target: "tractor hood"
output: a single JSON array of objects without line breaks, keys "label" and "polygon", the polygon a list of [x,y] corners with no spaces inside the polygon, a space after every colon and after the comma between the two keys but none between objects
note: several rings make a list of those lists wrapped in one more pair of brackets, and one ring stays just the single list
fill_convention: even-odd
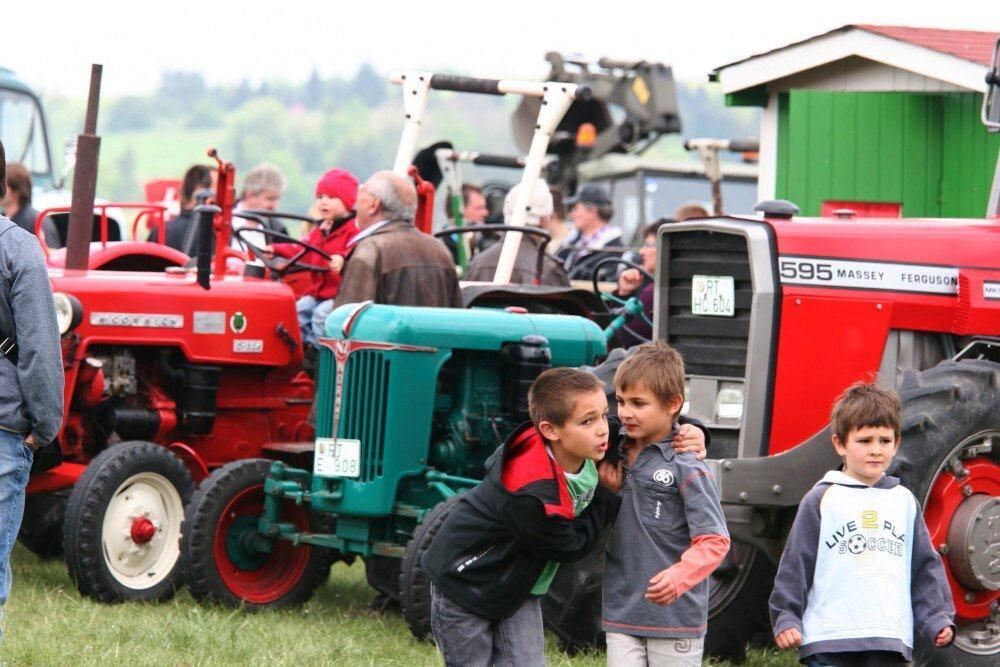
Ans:
[{"label": "tractor hood", "polygon": [[70,271],[50,266],[49,273],[53,291],[73,296],[82,306],[82,320],[72,333],[86,348],[95,345],[136,345],[180,348],[188,360],[197,363],[279,366],[298,362],[301,357],[294,293],[285,283],[232,276],[212,281],[210,290],[203,290],[195,281],[195,273],[181,270],[163,272],[97,271]]},{"label": "tractor hood", "polygon": [[791,220],[767,219],[775,234],[779,255],[822,257],[974,268],[1000,269],[1000,220],[948,219],[890,219],[868,218],[844,219],[796,218]]},{"label": "tractor hood", "polygon": [[335,309],[327,320],[325,333],[330,338],[430,347],[458,348],[469,350],[498,351],[504,343],[521,341],[527,335],[540,335],[548,340],[554,366],[574,366],[593,363],[596,357],[607,353],[603,333],[596,324],[582,317],[561,315],[523,314],[488,308],[459,309],[410,307],[367,304],[348,304]]}]

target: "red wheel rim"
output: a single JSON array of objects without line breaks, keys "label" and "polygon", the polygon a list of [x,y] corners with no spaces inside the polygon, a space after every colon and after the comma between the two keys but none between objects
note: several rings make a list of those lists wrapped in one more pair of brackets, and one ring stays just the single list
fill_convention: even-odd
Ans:
[{"label": "red wheel rim", "polygon": [[[256,485],[242,490],[225,507],[216,526],[214,537],[214,551],[217,570],[224,584],[236,596],[250,603],[264,605],[278,601],[292,590],[301,579],[309,561],[311,547],[304,545],[296,547],[286,540],[276,540],[272,551],[259,566],[249,569],[237,565],[230,556],[227,546],[227,538],[232,527],[242,517],[259,517],[263,515],[263,485]],[[308,530],[308,518],[303,508],[290,505],[283,508],[283,519],[293,522],[303,530]]]},{"label": "red wheel rim", "polygon": [[[947,543],[950,524],[957,509],[966,498],[963,487],[968,486],[973,494],[1000,495],[1000,470],[994,463],[983,456],[963,462],[969,475],[959,480],[950,469],[943,470],[934,482],[925,504],[924,516],[934,547]],[[990,605],[1000,597],[1000,591],[973,591],[966,588],[955,578],[948,557],[942,559],[948,578],[958,619],[965,622],[984,620],[990,615]]]}]

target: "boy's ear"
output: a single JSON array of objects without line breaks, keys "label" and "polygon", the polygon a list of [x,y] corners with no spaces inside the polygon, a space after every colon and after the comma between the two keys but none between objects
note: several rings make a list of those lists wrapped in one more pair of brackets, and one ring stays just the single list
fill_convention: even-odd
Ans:
[{"label": "boy's ear", "polygon": [[559,440],[559,436],[557,428],[555,425],[548,421],[543,421],[538,423],[537,429],[542,436],[547,440],[551,441],[555,441]]},{"label": "boy's ear", "polygon": [[839,456],[844,456],[846,452],[845,445],[837,434],[832,434],[832,440],[835,450]]},{"label": "boy's ear", "polygon": [[679,415],[684,403],[684,395],[676,395],[667,401],[666,407],[668,412],[674,415],[675,419]]}]

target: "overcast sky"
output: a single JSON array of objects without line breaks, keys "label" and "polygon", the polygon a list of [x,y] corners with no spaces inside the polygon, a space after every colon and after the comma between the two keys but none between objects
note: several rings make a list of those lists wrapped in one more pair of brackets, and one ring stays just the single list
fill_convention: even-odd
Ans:
[{"label": "overcast sky", "polygon": [[1000,10],[988,0],[918,2],[911,0],[840,0],[836,1],[628,0],[498,0],[351,1],[255,0],[163,0],[36,2],[5,3],[0,19],[4,25],[0,63],[45,93],[85,97],[92,61],[104,64],[103,94],[115,95],[152,90],[164,69],[200,71],[211,84],[277,78],[304,80],[315,67],[322,76],[353,73],[364,60],[386,73],[397,69],[450,70],[477,76],[538,79],[548,72],[543,53],[553,50],[619,58],[640,58],[672,64],[678,78],[703,81],[713,67],[853,22],[1000,31]]}]

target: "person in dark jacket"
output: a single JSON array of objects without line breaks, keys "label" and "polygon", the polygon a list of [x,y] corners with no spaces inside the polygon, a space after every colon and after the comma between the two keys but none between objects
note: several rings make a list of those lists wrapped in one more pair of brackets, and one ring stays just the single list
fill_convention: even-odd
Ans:
[{"label": "person in dark jacket", "polygon": [[[5,214],[10,220],[29,233],[34,235],[36,218],[39,212],[31,206],[32,200],[33,184],[29,170],[23,165],[19,163],[12,163],[7,165],[6,184],[7,188],[6,195],[2,198]],[[63,244],[54,220],[48,215],[43,222],[42,231],[46,245],[51,249],[61,248]]]},{"label": "person in dark jacket", "polygon": [[[539,247],[542,241],[540,237],[528,234],[523,234],[521,240],[510,279],[511,284],[535,284],[560,287],[569,287],[569,280],[559,261],[546,252],[543,256],[540,277],[538,273],[538,261]],[[526,225],[544,228],[553,211],[553,198],[546,182],[542,179],[538,179],[529,201]],[[474,257],[465,276],[465,280],[492,282],[502,253],[503,243],[496,243],[481,252]],[[521,185],[517,184],[509,191],[504,202],[504,219],[507,223],[513,216],[516,201]]]},{"label": "person in dark jacket", "polygon": [[166,223],[162,239],[160,229],[152,229],[149,234],[147,240],[151,242],[160,241],[170,247],[190,255],[194,255],[194,247],[187,247],[186,238],[194,239],[194,234],[187,234],[192,223],[193,211],[196,202],[195,195],[197,191],[211,187],[213,169],[207,166],[198,164],[192,166],[185,172],[180,191],[180,213]]},{"label": "person in dark jacket", "polygon": [[449,515],[420,561],[432,582],[431,628],[446,665],[489,664],[544,665],[543,627],[538,596],[544,593],[556,571],[549,564],[580,559],[596,546],[598,535],[611,519],[620,501],[612,494],[598,488],[597,462],[608,448],[607,402],[602,382],[593,375],[577,369],[561,368],[543,372],[533,384],[527,396],[532,423],[521,426],[488,460],[485,480],[462,498]]},{"label": "person in dark jacket", "polygon": [[[59,432],[63,415],[64,379],[59,331],[51,287],[40,245],[35,237],[0,215],[0,354],[0,498],[0,628],[2,628],[2,612],[11,588],[9,557],[19,530],[23,513],[26,487],[35,451],[53,441]],[[0,199],[6,192],[5,155],[0,142]]]},{"label": "person in dark jacket", "polygon": [[351,241],[335,306],[370,301],[381,304],[434,307],[462,307],[456,270],[450,255],[442,242],[417,230],[413,223],[417,204],[416,189],[409,180],[390,171],[380,171],[371,176],[359,190],[356,205],[358,234]]},{"label": "person in dark jacket", "polygon": [[[616,335],[624,348],[628,348],[650,341],[652,337],[652,329],[655,283],[646,279],[641,272],[633,268],[627,268],[619,274],[617,288],[612,295],[622,300],[637,296],[643,307],[643,317],[633,317]],[[642,267],[651,274],[655,275],[657,256],[657,232],[661,226],[675,221],[669,218],[662,218],[646,226],[643,235],[644,243],[639,252]]]}]

